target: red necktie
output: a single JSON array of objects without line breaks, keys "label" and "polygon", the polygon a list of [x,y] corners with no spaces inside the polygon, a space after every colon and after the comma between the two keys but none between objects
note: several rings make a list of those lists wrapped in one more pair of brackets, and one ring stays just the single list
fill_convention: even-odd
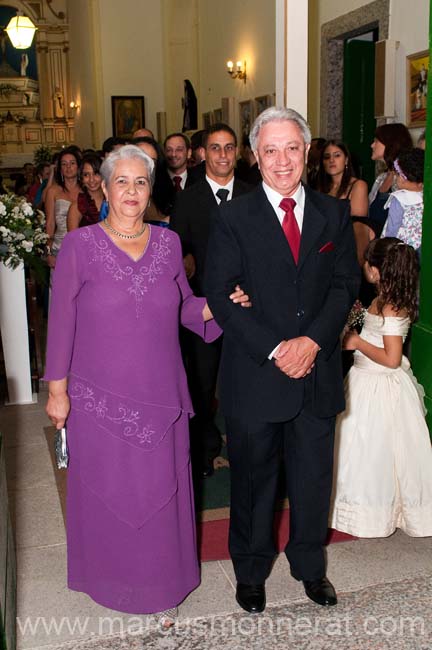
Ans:
[{"label": "red necktie", "polygon": [[177,176],[174,176],[172,180],[173,180],[174,186],[176,192],[181,191],[182,191],[181,183],[182,179],[181,176],[175,175]]},{"label": "red necktie", "polygon": [[296,264],[298,261],[300,245],[300,232],[294,212],[294,208],[296,204],[295,200],[291,198],[283,198],[279,205],[279,207],[285,211],[285,213],[282,224],[282,228],[289,244]]}]

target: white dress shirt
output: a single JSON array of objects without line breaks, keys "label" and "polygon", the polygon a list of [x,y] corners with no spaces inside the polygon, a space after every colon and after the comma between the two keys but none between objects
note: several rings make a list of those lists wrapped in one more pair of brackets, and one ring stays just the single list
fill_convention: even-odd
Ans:
[{"label": "white dress shirt", "polygon": [[[297,203],[294,209],[294,214],[301,234],[302,230],[305,199],[305,191],[303,185],[300,183],[294,194],[290,197]],[[264,182],[262,183],[264,191],[278,218],[281,225],[286,211],[279,207],[281,201],[285,197],[274,190]]]},{"label": "white dress shirt", "polygon": [[212,190],[218,204],[220,204],[221,200],[215,193],[220,189],[228,190],[229,192],[227,197],[227,201],[230,201],[232,199],[234,180],[234,175],[227,185],[220,185],[206,175],[206,180],[209,184]]},{"label": "white dress shirt", "polygon": [[185,187],[187,176],[187,168],[184,172],[180,173],[175,173],[168,169],[168,173],[173,183],[175,182],[173,180],[175,176],[180,176],[181,180],[180,185],[183,190]]},{"label": "white dress shirt", "polygon": [[[285,197],[274,190],[263,181],[263,189],[278,218],[281,225],[282,226],[283,219],[285,215],[285,211],[280,207],[280,203]],[[305,193],[303,185],[300,182],[299,186],[295,192],[291,197],[296,203],[294,210],[294,214],[301,234],[302,230],[305,198]],[[271,360],[281,344],[280,342],[271,352],[268,357]]]}]

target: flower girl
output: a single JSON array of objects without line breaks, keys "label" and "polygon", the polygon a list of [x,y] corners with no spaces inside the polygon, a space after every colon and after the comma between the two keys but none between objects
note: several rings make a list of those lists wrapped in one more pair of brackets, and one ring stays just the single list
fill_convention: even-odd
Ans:
[{"label": "flower girl", "polygon": [[350,331],[344,338],[343,349],[354,350],[354,363],[345,380],[346,410],[338,416],[336,428],[334,480],[330,527],[360,537],[386,537],[399,528],[412,536],[432,536],[432,449],[423,406],[423,390],[412,373],[408,359],[402,355],[403,343],[416,314],[418,275],[418,262],[414,249],[393,237],[373,240],[366,251],[364,272],[368,281],[375,284],[377,295],[366,313],[361,335]]}]

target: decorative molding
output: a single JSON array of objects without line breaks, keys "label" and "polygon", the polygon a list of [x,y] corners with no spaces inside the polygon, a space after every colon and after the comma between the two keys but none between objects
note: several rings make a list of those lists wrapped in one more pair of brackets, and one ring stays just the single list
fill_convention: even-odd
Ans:
[{"label": "decorative molding", "polygon": [[46,0],[47,5],[51,13],[59,20],[63,20],[66,18],[66,14],[62,11],[56,12],[52,9],[51,5],[53,1],[54,0]]}]

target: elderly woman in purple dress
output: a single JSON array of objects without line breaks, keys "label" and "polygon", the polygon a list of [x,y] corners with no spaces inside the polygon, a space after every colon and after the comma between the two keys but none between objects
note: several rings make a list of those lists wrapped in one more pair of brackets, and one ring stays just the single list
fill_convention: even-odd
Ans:
[{"label": "elderly woman in purple dress", "polygon": [[[45,379],[49,381],[48,416],[58,429],[67,421],[69,453],[67,508],[68,584],[71,589],[87,593],[93,600],[109,608],[135,614],[162,612],[176,607],[199,582],[189,451],[188,423],[192,410],[179,344],[179,322],[210,342],[221,334],[204,299],[193,296],[184,273],[180,241],[174,232],[143,222],[143,216],[150,199],[155,164],[141,149],[129,144],[109,155],[101,167],[104,191],[110,207],[106,221],[67,233],[56,264],[49,324]],[[239,290],[231,296],[248,307],[247,298]]]}]

